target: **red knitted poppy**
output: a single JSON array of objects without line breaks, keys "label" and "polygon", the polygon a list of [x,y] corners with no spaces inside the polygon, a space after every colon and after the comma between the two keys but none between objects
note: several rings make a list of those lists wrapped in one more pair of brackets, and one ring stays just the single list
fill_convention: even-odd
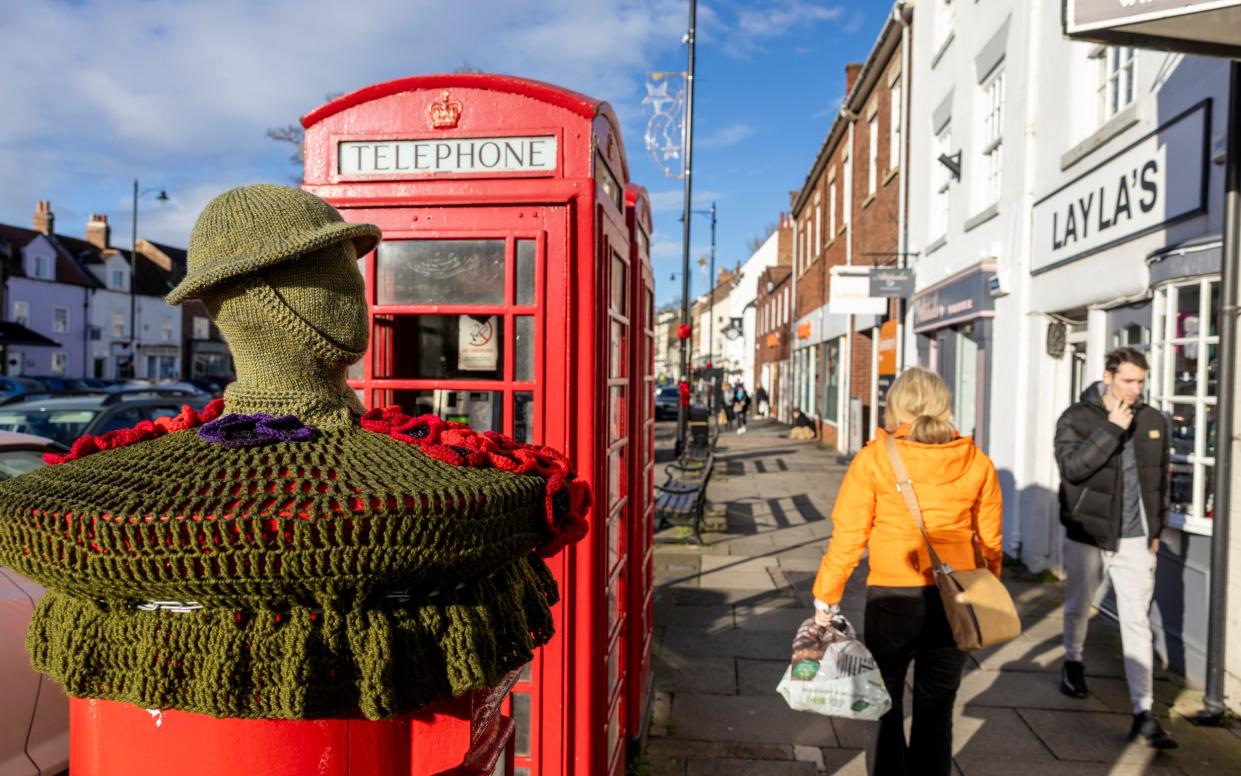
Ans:
[{"label": "red knitted poppy", "polygon": [[224,399],[214,399],[200,412],[187,405],[183,406],[181,412],[175,416],[141,421],[132,428],[119,429],[96,436],[92,435],[82,436],[73,443],[69,452],[64,454],[44,453],[45,464],[55,465],[78,459],[97,452],[114,449],[157,438],[172,433],[200,426],[217,418],[223,413]]},{"label": "red knitted poppy", "polygon": [[397,440],[413,444],[429,456],[452,465],[499,469],[513,473],[539,476],[545,480],[545,503],[547,527],[551,538],[535,551],[542,557],[550,557],[566,546],[582,539],[588,531],[586,516],[590,500],[590,488],[584,481],[577,479],[566,457],[549,447],[519,443],[507,436],[493,431],[475,432],[464,424],[445,420],[433,415],[408,416],[399,406],[372,409],[361,418],[360,425],[364,430],[388,435]]}]

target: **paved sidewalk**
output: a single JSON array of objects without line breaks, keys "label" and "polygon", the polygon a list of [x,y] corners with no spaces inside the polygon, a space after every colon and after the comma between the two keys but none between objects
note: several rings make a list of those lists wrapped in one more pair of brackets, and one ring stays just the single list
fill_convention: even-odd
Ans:
[{"label": "paved sidewalk", "polygon": [[[677,528],[657,536],[655,619],[655,706],[646,754],[649,776],[801,776],[865,774],[864,752],[875,725],[792,712],[774,690],[786,666],[794,630],[810,612],[809,588],[831,531],[830,511],[845,468],[811,443],[788,440],[786,426],[757,420],[745,435],[722,432],[709,497],[710,528],[705,547],[680,542]],[[1241,725],[1212,729],[1195,727],[1184,717],[1196,711],[1199,695],[1168,675],[1157,675],[1155,711],[1181,743],[1181,749],[1163,754],[1124,742],[1131,719],[1117,627],[1103,616],[1093,619],[1088,643],[1091,698],[1073,701],[1059,693],[1062,586],[1008,578],[1026,630],[1015,642],[971,654],[958,698],[954,735],[956,771],[964,776],[1042,776],[1221,775],[1241,772]],[[843,604],[846,616],[860,629],[865,563],[849,584]],[[660,424],[659,438],[670,446],[670,424]]]}]

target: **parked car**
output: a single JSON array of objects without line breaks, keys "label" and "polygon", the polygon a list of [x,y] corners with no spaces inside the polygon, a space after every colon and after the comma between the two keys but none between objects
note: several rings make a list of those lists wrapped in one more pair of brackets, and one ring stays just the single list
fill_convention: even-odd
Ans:
[{"label": "parked car", "polygon": [[157,386],[142,386],[101,394],[39,399],[0,406],[0,430],[42,436],[67,447],[82,435],[98,435],[114,430],[132,427],[141,421],[177,415],[185,404],[200,410],[211,400],[207,395],[186,390],[168,389]]},{"label": "parked car", "polygon": [[655,404],[654,411],[656,420],[671,418],[675,419],[678,415],[679,399],[679,388],[674,385],[659,388],[655,398]]},{"label": "parked car", "polygon": [[[61,687],[32,669],[25,647],[26,632],[35,607],[44,593],[44,588],[6,568],[0,567],[0,685],[4,693],[4,701],[0,705],[0,776],[45,776],[64,772],[68,766],[68,701]],[[42,453],[64,449],[50,440],[23,434],[0,432],[0,480],[19,475],[43,466]]]},{"label": "parked car", "polygon": [[43,394],[48,393],[48,389],[39,381],[23,377],[0,377],[0,404],[21,400],[28,395]]},{"label": "parked car", "polygon": [[60,376],[36,375],[28,375],[27,378],[38,382],[42,384],[47,392],[64,392],[72,390],[71,380]]}]

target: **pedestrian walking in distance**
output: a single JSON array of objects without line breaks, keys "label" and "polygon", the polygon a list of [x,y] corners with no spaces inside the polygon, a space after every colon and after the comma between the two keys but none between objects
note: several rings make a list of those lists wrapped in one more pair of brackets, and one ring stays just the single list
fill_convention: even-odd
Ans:
[{"label": "pedestrian walking in distance", "polygon": [[1060,519],[1065,528],[1064,561],[1067,575],[1064,620],[1064,660],[1060,690],[1073,698],[1087,698],[1084,662],[1084,646],[1094,596],[1104,574],[1109,575],[1115,593],[1121,629],[1124,666],[1134,717],[1129,738],[1157,748],[1176,748],[1176,741],[1165,732],[1152,713],[1153,651],[1149,611],[1153,597],[1159,537],[1166,520],[1169,491],[1169,428],[1163,414],[1141,401],[1148,365],[1143,353],[1127,346],[1107,353],[1102,381],[1087,387],[1078,401],[1062,414],[1056,425],[1055,453],[1061,476]]},{"label": "pedestrian walking in distance", "polygon": [[737,433],[742,434],[746,433],[746,421],[751,402],[750,397],[742,383],[739,380],[735,385],[733,395],[733,409],[738,421]]},{"label": "pedestrian walking in distance", "polygon": [[754,393],[754,401],[756,405],[756,417],[767,417],[769,410],[768,404],[769,400],[768,395],[762,384],[758,384]]},{"label": "pedestrian walking in distance", "polygon": [[[876,739],[866,758],[871,776],[946,776],[952,772],[952,732],[953,706],[967,656],[956,645],[934,578],[928,548],[900,491],[885,445],[886,436],[894,436],[921,508],[928,535],[942,561],[958,570],[976,568],[975,541],[987,568],[999,577],[1002,559],[1002,497],[994,465],[969,437],[961,437],[951,422],[951,391],[935,373],[917,367],[904,371],[889,389],[885,428],[856,455],[840,487],[832,513],[833,532],[814,584],[816,621],[825,626],[838,611],[846,583],[866,549],[870,553],[864,621],[864,642],[875,658],[892,701],[891,710],[881,718]],[[903,709],[906,673],[912,660],[914,667],[912,732],[908,742],[904,734]]]}]

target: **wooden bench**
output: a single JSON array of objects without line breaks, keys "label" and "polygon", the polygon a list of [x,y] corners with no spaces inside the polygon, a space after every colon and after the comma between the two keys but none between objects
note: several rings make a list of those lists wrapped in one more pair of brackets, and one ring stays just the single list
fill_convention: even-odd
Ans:
[{"label": "wooden bench", "polygon": [[668,464],[665,468],[669,476],[663,485],[656,485],[655,514],[659,529],[674,525],[686,525],[690,527],[697,543],[702,544],[701,534],[706,502],[706,493],[714,466],[714,456],[710,453],[704,460],[685,466],[679,461]]}]

